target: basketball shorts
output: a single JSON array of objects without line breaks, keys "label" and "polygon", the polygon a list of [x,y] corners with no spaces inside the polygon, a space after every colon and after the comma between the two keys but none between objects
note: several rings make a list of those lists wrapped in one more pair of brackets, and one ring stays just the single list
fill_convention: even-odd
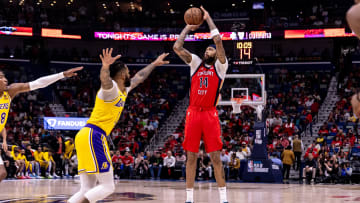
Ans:
[{"label": "basketball shorts", "polygon": [[204,143],[206,152],[208,153],[221,150],[223,145],[221,138],[221,131],[219,119],[218,114],[216,107],[210,107],[205,108],[201,107],[194,107],[190,106],[186,112],[185,129],[185,138],[183,144],[184,150],[196,153],[199,151],[200,141],[202,138]]},{"label": "basketball shorts", "polygon": [[0,155],[0,165],[4,165],[4,163]]},{"label": "basketball shorts", "polygon": [[109,149],[106,138],[106,133],[100,128],[94,125],[90,124],[86,124],[77,134],[75,138],[75,144],[78,162],[78,170],[79,174],[85,172],[89,174],[97,174],[107,172],[112,168],[112,164],[110,156]]}]

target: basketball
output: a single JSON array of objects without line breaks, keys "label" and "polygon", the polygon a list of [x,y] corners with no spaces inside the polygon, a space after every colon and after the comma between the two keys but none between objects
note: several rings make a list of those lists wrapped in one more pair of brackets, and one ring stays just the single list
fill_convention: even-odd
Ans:
[{"label": "basketball", "polygon": [[186,24],[191,25],[198,25],[202,23],[203,21],[203,13],[201,9],[195,7],[187,10],[184,15],[184,19],[186,23]]}]

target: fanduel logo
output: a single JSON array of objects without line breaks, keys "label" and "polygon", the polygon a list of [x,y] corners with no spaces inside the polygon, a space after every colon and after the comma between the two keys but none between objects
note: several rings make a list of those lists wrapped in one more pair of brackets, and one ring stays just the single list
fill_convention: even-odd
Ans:
[{"label": "fanduel logo", "polygon": [[55,127],[56,123],[56,119],[49,119],[47,120],[48,124],[52,127]]}]

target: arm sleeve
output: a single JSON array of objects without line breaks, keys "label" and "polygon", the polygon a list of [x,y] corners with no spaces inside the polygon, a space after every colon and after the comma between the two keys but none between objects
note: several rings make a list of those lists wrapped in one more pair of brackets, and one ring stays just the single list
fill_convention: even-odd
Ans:
[{"label": "arm sleeve", "polygon": [[191,75],[192,76],[200,65],[202,61],[201,58],[194,54],[191,54],[192,58],[191,62],[187,65],[189,65],[191,69],[190,71]]},{"label": "arm sleeve", "polygon": [[113,87],[109,89],[106,90],[102,88],[101,87],[97,95],[99,98],[105,101],[111,101],[118,97],[119,95],[119,90],[117,85],[115,81],[113,79],[112,83],[113,81]]},{"label": "arm sleeve", "polygon": [[34,90],[41,88],[47,87],[49,85],[59,80],[64,78],[65,77],[62,71],[61,73],[59,73],[43,77],[40,78],[34,81],[30,82],[29,83],[29,87],[31,91]]},{"label": "arm sleeve", "polygon": [[223,64],[218,60],[216,60],[215,65],[216,70],[221,78],[221,79],[225,79],[225,77],[228,67],[228,61],[226,58],[226,62]]}]

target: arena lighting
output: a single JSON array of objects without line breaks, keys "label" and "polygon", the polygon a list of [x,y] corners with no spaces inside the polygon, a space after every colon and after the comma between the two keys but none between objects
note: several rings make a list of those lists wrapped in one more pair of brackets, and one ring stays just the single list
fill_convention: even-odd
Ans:
[{"label": "arena lighting", "polygon": [[3,26],[1,27],[0,28],[0,35],[9,35],[26,36],[33,36],[33,29],[30,27],[11,27]]},{"label": "arena lighting", "polygon": [[[179,34],[156,34],[152,33],[134,32],[95,32],[93,36],[97,39],[119,40],[140,41],[173,41],[178,40]],[[220,32],[222,40],[245,40],[266,39],[271,39],[273,34],[265,31],[252,31],[250,32]],[[197,33],[191,34],[186,36],[185,41],[198,41],[207,40],[211,39],[210,33]]]},{"label": "arena lighting", "polygon": [[68,35],[62,34],[62,29],[56,29],[42,28],[41,32],[41,36],[44,37],[57,38],[74,39],[81,39],[81,35]]},{"label": "arena lighting", "polygon": [[352,33],[347,33],[345,32],[345,28],[333,28],[331,29],[318,29],[298,30],[285,30],[285,34],[284,35],[285,39],[313,38],[320,38],[339,37],[353,37],[356,35]]}]

